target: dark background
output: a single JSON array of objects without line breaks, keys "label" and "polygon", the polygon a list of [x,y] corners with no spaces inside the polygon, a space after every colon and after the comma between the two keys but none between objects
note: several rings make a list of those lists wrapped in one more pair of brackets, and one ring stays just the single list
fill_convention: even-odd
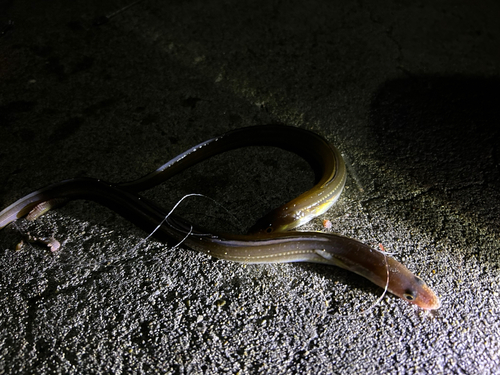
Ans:
[{"label": "dark background", "polygon": [[[154,241],[112,212],[91,202],[73,202],[31,223],[21,221],[0,232],[1,255],[0,264],[0,373],[164,372],[169,373],[459,373],[478,374],[499,373],[500,327],[499,212],[500,4],[496,1],[383,1],[378,3],[343,1],[143,1],[118,13],[129,1],[0,1],[0,208],[36,189],[66,178],[89,176],[117,183],[142,176],[197,143],[235,128],[277,122],[312,130],[336,144],[350,165],[346,189],[335,207],[303,229],[321,230],[325,217],[333,222],[332,230],[385,248],[432,287],[443,301],[439,312],[426,313],[390,295],[364,314],[383,291],[355,275],[333,267],[306,264],[244,265],[217,260],[184,248]],[[186,193],[203,193],[221,203],[233,216],[205,199],[191,199],[181,209],[189,217],[211,227],[243,231],[270,209],[298,195],[313,183],[313,173],[302,159],[279,150],[254,148],[233,151],[204,162],[145,194],[165,207],[171,207]],[[14,249],[26,231],[54,236],[64,244],[56,255],[37,244],[26,243],[19,252]]]}]

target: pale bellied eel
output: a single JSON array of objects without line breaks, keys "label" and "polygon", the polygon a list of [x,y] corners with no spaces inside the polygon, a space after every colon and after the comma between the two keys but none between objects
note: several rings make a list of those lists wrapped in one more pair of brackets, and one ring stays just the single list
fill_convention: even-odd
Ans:
[{"label": "pale bellied eel", "polygon": [[283,125],[266,125],[237,129],[193,147],[146,176],[134,181],[120,184],[110,184],[100,180],[85,178],[72,179],[53,184],[27,195],[0,212],[0,229],[15,220],[28,214],[33,220],[51,208],[53,203],[59,200],[86,199],[98,202],[114,210],[146,231],[151,231],[159,225],[166,216],[166,211],[141,196],[137,192],[153,187],[189,167],[212,156],[229,150],[247,146],[275,146],[298,154],[309,162],[317,175],[317,184],[310,190],[266,215],[253,226],[248,235],[240,235],[221,233],[205,234],[182,219],[172,215],[155,233],[156,237],[180,241],[191,231],[183,243],[195,250],[223,259],[246,263],[316,262],[338,266],[361,275],[384,289],[389,275],[388,291],[424,309],[436,309],[440,307],[439,299],[422,280],[393,258],[356,240],[336,234],[290,231],[328,210],[341,194],[346,180],[346,169],[342,158],[338,151],[323,138],[307,130]]}]

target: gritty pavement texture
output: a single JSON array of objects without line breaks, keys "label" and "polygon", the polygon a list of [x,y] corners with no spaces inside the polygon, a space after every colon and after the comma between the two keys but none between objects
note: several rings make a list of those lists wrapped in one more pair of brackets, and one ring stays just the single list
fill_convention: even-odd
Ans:
[{"label": "gritty pavement texture", "polygon": [[[278,122],[311,130],[335,143],[349,163],[348,183],[340,201],[327,213],[303,229],[335,231],[387,249],[440,295],[442,308],[429,314],[389,294],[374,306],[383,291],[356,275],[337,268],[311,264],[245,265],[215,259],[180,246],[158,242],[108,209],[91,202],[75,201],[33,222],[22,220],[0,232],[0,373],[22,373],[314,374],[500,374],[500,104],[500,3],[496,1],[387,1],[375,2],[327,1],[175,1],[145,0],[115,15],[132,1],[2,1],[0,5],[0,205],[1,209],[37,188],[67,178],[88,176],[118,183],[140,177],[190,147],[209,138],[240,127]],[[226,153],[190,169],[145,194],[168,209],[187,193],[202,193],[218,201],[231,215],[207,199],[191,198],[180,208],[189,219],[213,228],[244,231],[266,212],[312,186],[313,173],[301,158],[277,149],[251,148]],[[39,244],[26,243],[16,252],[15,247],[26,233],[55,236],[64,246],[54,255]],[[331,219],[334,228],[324,230],[322,219]]]}]

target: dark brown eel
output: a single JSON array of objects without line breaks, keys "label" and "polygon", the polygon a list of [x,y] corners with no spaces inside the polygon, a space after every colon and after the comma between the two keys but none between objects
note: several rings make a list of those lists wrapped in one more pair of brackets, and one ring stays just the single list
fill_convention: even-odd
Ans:
[{"label": "dark brown eel", "polygon": [[[50,185],[25,196],[0,212],[0,230],[12,221],[27,215],[33,220],[60,202],[75,199],[86,199],[95,201],[112,209],[146,231],[151,232],[164,220],[154,235],[159,238],[180,241],[193,249],[222,259],[245,263],[269,263],[310,262],[334,265],[356,273],[394,294],[426,310],[439,309],[440,300],[423,281],[389,255],[353,239],[341,235],[316,232],[290,231],[328,210],[340,196],[346,180],[346,169],[341,155],[328,141],[312,132],[298,128],[280,125],[267,125],[237,129],[193,147],[162,166],[155,171],[137,180],[119,184],[111,184],[97,179],[81,178],[67,180]],[[245,146],[275,146],[295,153],[306,159],[314,169],[318,182],[313,188],[267,214],[256,223],[247,235],[239,235],[224,233],[206,233],[172,214],[164,222],[167,212],[150,201],[140,196],[138,192],[148,189],[199,162],[220,153]]]}]

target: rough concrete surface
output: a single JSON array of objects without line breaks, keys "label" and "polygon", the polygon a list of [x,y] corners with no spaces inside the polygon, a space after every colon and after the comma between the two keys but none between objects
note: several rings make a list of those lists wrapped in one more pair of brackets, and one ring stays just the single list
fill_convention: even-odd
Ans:
[{"label": "rough concrete surface", "polygon": [[[442,299],[442,309],[427,314],[390,294],[374,305],[383,290],[342,269],[311,264],[245,265],[214,259],[185,248],[155,241],[114,213],[92,202],[75,201],[31,223],[21,220],[0,232],[0,373],[42,373],[337,374],[500,374],[500,168],[500,47],[499,1],[211,1],[173,1],[145,0],[119,13],[131,0],[104,1],[2,1],[0,9],[0,209],[39,187],[67,178],[86,176],[117,182],[137,178],[199,142],[235,128],[277,122],[310,129],[336,144],[350,165],[346,188],[336,207],[303,228],[323,231],[322,219],[331,219],[335,231],[386,249],[431,286]],[[181,208],[186,216],[212,227],[243,231],[268,210],[298,195],[313,183],[313,174],[302,159],[276,149],[249,148],[224,154],[197,166],[145,194],[168,209],[187,193],[202,193],[220,202],[233,216],[208,200],[192,198]],[[39,244],[26,243],[16,252],[15,247],[27,232],[54,236],[64,244],[55,255]]]}]

